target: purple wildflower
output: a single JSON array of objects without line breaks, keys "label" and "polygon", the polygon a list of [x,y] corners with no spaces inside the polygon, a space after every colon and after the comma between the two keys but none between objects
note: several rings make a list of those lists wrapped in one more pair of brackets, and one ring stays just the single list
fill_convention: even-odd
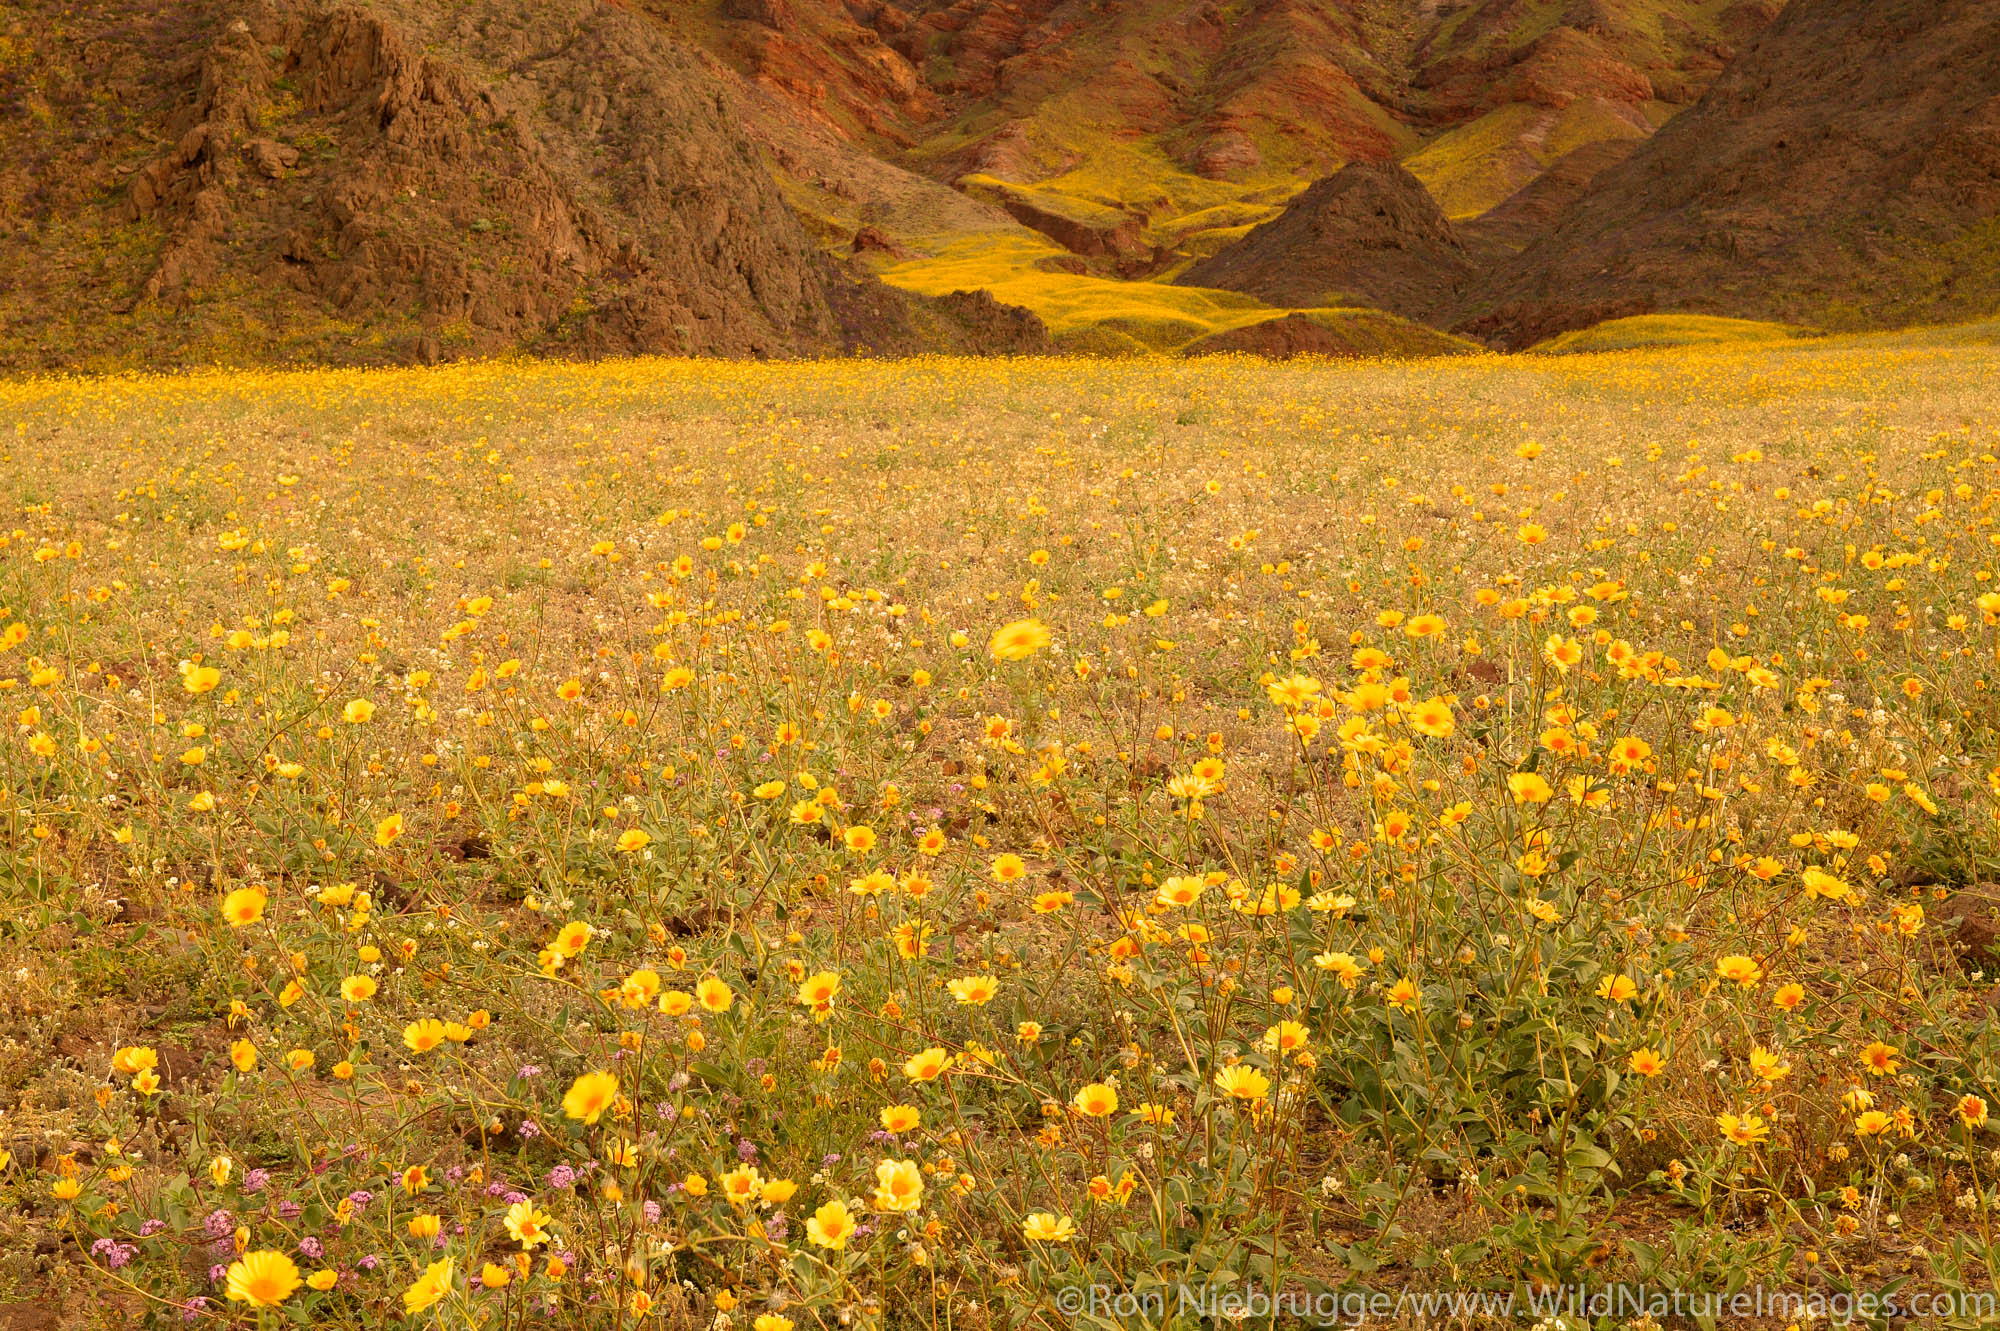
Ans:
[{"label": "purple wildflower", "polygon": [[104,1261],[108,1268],[116,1270],[129,1263],[138,1250],[134,1245],[120,1243],[108,1237],[98,1239],[92,1244],[91,1251],[93,1255]]}]

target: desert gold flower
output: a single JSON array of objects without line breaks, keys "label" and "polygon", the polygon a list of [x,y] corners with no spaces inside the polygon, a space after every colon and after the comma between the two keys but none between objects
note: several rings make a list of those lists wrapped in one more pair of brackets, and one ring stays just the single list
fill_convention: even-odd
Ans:
[{"label": "desert gold flower", "polygon": [[1753,1048],[1749,1056],[1750,1068],[1754,1076],[1767,1083],[1773,1083],[1791,1074],[1791,1065],[1780,1057],[1760,1045]]},{"label": "desert gold flower", "polygon": [[578,1076],[563,1097],[563,1110],[569,1118],[579,1120],[588,1125],[594,1124],[612,1106],[618,1095],[619,1083],[615,1075],[608,1072],[588,1072]]},{"label": "desert gold flower", "polygon": [[1723,980],[1733,982],[1746,989],[1755,986],[1763,976],[1763,969],[1753,958],[1739,954],[1732,954],[1720,958],[1717,963],[1717,975]]},{"label": "desert gold flower", "polygon": [[729,1011],[734,1001],[734,995],[729,985],[714,975],[708,975],[696,983],[693,997],[706,1012],[720,1014]]},{"label": "desert gold flower", "polygon": [[1769,1136],[1769,1127],[1762,1118],[1754,1114],[1737,1115],[1733,1114],[1724,1114],[1717,1117],[1716,1121],[1718,1128],[1725,1139],[1738,1146],[1748,1146],[1763,1142]]},{"label": "desert gold flower", "polygon": [[115,1051],[112,1061],[113,1071],[129,1077],[135,1076],[144,1071],[156,1069],[159,1064],[158,1054],[151,1046],[124,1046]]},{"label": "desert gold flower", "polygon": [[979,1006],[990,1002],[999,992],[999,982],[995,977],[988,975],[957,978],[948,982],[947,989],[958,1003],[971,1006]]},{"label": "desert gold flower", "polygon": [[1548,802],[1554,793],[1547,781],[1535,772],[1519,772],[1508,775],[1507,785],[1516,804],[1539,804]]},{"label": "desert gold flower", "polygon": [[1224,1095],[1232,1099],[1256,1103],[1263,1101],[1269,1094],[1271,1084],[1269,1078],[1261,1071],[1245,1063],[1219,1069],[1214,1078],[1215,1087]]},{"label": "desert gold flower", "polygon": [[809,1240],[817,1246],[833,1250],[843,1249],[857,1228],[857,1223],[846,1205],[838,1199],[821,1204],[807,1221],[806,1230]]},{"label": "desert gold flower", "polygon": [[226,1296],[231,1301],[248,1303],[253,1308],[276,1307],[292,1295],[303,1282],[298,1268],[287,1254],[273,1250],[259,1250],[246,1253],[230,1265],[226,1274]]},{"label": "desert gold flower", "polygon": [[455,1258],[448,1256],[429,1265],[421,1276],[403,1291],[402,1299],[406,1316],[413,1316],[434,1306],[451,1292],[454,1276]]},{"label": "desert gold flower", "polygon": [[797,1001],[811,1010],[817,1020],[822,1020],[831,1015],[841,984],[841,978],[836,972],[822,971],[811,975],[800,984],[797,993]]},{"label": "desert gold flower", "polygon": [[1036,620],[1026,619],[1007,624],[995,631],[989,644],[989,652],[995,660],[1009,662],[1026,660],[1049,645],[1051,636],[1046,626]]},{"label": "desert gold flower", "polygon": [[502,1221],[508,1235],[526,1250],[532,1250],[536,1245],[548,1242],[552,1238],[548,1228],[552,1217],[535,1207],[533,1201],[523,1201],[511,1204]]},{"label": "desert gold flower", "polygon": [[921,1171],[914,1160],[885,1160],[878,1163],[875,1172],[877,1184],[872,1200],[875,1210],[896,1213],[905,1213],[917,1210],[921,1206],[924,1190]]},{"label": "desert gold flower", "polygon": [[424,1018],[406,1025],[403,1031],[403,1043],[412,1053],[420,1055],[427,1053],[444,1043],[446,1036],[444,1022],[435,1018]]},{"label": "desert gold flower", "polygon": [[1861,1050],[1859,1056],[1865,1070],[1874,1076],[1881,1077],[1895,1074],[1900,1068],[1900,1050],[1879,1040],[1871,1042]]},{"label": "desert gold flower", "polygon": [[1068,1243],[1076,1236],[1076,1225],[1070,1217],[1044,1212],[1037,1212],[1027,1215],[1022,1226],[1022,1235],[1027,1241],[1041,1243]]},{"label": "desert gold flower", "polygon": [[1306,1048],[1310,1042],[1309,1031],[1303,1023],[1293,1020],[1285,1020],[1267,1028],[1263,1038],[1264,1046],[1282,1055],[1287,1055]]},{"label": "desert gold flower", "polygon": [[763,1181],[759,1172],[754,1166],[745,1164],[722,1175],[719,1181],[723,1198],[738,1208],[747,1207],[757,1201],[761,1195]]},{"label": "desert gold flower", "polygon": [[943,1048],[934,1047],[916,1053],[906,1060],[903,1071],[911,1081],[926,1082],[934,1081],[951,1066],[952,1058]]},{"label": "desert gold flower", "polygon": [[261,887],[254,886],[235,889],[224,896],[221,907],[222,918],[234,928],[243,928],[262,920],[267,904],[267,892]]}]

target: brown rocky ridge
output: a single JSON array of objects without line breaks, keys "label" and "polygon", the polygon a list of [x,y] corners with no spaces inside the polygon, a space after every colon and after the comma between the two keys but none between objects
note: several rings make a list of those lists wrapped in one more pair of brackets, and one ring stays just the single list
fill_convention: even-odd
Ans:
[{"label": "brown rocky ridge", "polygon": [[358,363],[523,350],[581,355],[633,352],[779,356],[855,350],[1030,350],[1045,344],[1036,320],[976,298],[937,304],[896,291],[824,254],[803,229],[740,127],[724,83],[646,14],[596,0],[542,0],[533,7],[482,0],[449,7],[272,0],[247,9],[210,4],[164,7],[105,0],[72,7],[38,6],[36,68],[9,67],[0,95],[24,114],[7,116],[0,253],[0,362],[17,366],[293,359]]},{"label": "brown rocky ridge", "polygon": [[1422,183],[1395,162],[1355,162],[1297,195],[1277,218],[1259,225],[1230,247],[1186,270],[1177,280],[1185,285],[1241,291],[1276,306],[1300,308],[1366,305],[1421,319],[1454,300],[1474,270],[1462,241]]},{"label": "brown rocky ridge", "polygon": [[1549,234],[1522,250],[1455,311],[1461,327],[1515,347],[1619,313],[1671,310],[1749,317],[1838,329],[1972,318],[2000,310],[2000,7],[1989,0],[1795,0],[1746,47],[1701,100],[1618,163],[1598,173]]}]

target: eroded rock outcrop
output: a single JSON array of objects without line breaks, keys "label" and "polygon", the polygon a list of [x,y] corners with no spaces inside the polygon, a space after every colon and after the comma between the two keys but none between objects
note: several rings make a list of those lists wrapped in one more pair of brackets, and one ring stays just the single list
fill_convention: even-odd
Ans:
[{"label": "eroded rock outcrop", "polygon": [[2000,7],[1983,0],[1794,0],[1739,53],[1702,99],[1619,162],[1595,174],[1552,231],[1505,265],[1457,311],[1460,325],[1514,347],[1600,319],[1605,311],[1684,310],[1842,328],[1980,316],[2000,308],[2000,273],[1990,261],[1990,229],[2000,213]]},{"label": "eroded rock outcrop", "polygon": [[1352,163],[1297,195],[1278,217],[1258,226],[1234,244],[1187,270],[1178,280],[1181,284],[1241,291],[1274,305],[1299,308],[1362,304],[1422,319],[1451,301],[1472,274],[1472,264],[1458,235],[1422,184],[1393,161]]},{"label": "eroded rock outcrop", "polygon": [[[852,328],[833,308],[879,282],[833,261],[805,232],[742,130],[723,84],[647,14],[594,0],[542,0],[532,8],[491,0],[450,7],[271,0],[247,13],[197,5],[175,13],[191,56],[164,69],[149,62],[157,48],[110,2],[66,10],[80,51],[116,50],[139,98],[123,134],[80,140],[74,150],[110,188],[66,211],[44,205],[4,238],[0,267],[27,275],[8,295],[11,340],[0,354],[16,363],[74,363],[122,346],[148,358],[394,360],[526,350],[588,355],[640,352],[782,357],[894,345],[896,328],[918,322],[952,341],[968,320],[918,314],[922,299],[883,289],[858,303],[894,314],[882,328]],[[130,246],[130,266],[75,291],[74,270],[33,258],[49,234],[123,222],[157,243]],[[122,173],[115,158],[163,143]],[[30,180],[51,198],[58,181]]]}]

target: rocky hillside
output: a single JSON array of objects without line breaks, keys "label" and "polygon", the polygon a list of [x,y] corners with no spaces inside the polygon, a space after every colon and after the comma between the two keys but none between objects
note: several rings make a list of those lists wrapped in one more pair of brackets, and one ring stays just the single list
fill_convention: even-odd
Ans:
[{"label": "rocky hillside", "polygon": [[1273,305],[1302,308],[1365,305],[1420,319],[1432,316],[1458,298],[1473,275],[1472,258],[1424,184],[1395,162],[1357,162],[1318,182],[1294,198],[1277,218],[1258,226],[1229,248],[1187,270],[1178,280],[1181,284],[1245,292]]},{"label": "rocky hillside", "polygon": [[1178,167],[1209,177],[1241,176],[1268,169],[1313,175],[1349,159],[1387,157],[1510,106],[1560,111],[1585,99],[1623,110],[1638,134],[1671,108],[1691,104],[1740,44],[1777,13],[1781,0],[1682,5],[1655,0],[1569,0],[1552,5],[1516,0],[1269,0],[1238,7],[1202,0],[834,0],[707,0],[688,22],[703,42],[759,83],[790,98],[802,114],[851,136],[903,147],[942,177],[983,171],[1019,182],[1060,171],[1102,133],[1155,138]]},{"label": "rocky hillside", "polygon": [[[1308,349],[1362,335],[1329,312],[1363,304],[1512,347],[1607,318],[1679,310],[1839,328],[1991,313],[2000,284],[2000,3],[1977,0],[1245,0],[453,0],[0,0],[0,368],[302,359],[368,364],[494,353],[804,355],[870,350],[1076,350]],[[1424,339],[1391,321],[1361,338]]]},{"label": "rocky hillside", "polygon": [[[1294,191],[1352,160],[1404,159],[1454,218],[1470,217],[1508,198],[1568,154],[1597,143],[1639,141],[1694,101],[1739,48],[1776,13],[1782,0],[1727,0],[1693,5],[1647,0],[1267,0],[1231,6],[1201,0],[702,0],[692,8],[648,2],[801,126],[993,206],[998,226],[1034,229],[1100,276],[1151,276],[1211,254],[1274,214]],[[808,135],[781,130],[768,136],[797,187],[792,201],[830,232],[876,223],[895,242],[920,251],[964,230],[967,218],[908,208],[911,190],[881,177],[851,179],[825,150],[784,146]]]},{"label": "rocky hillside", "polygon": [[1552,233],[1525,248],[1457,314],[1469,328],[1512,346],[1606,318],[1658,310],[1694,311],[1845,329],[1989,315],[2000,306],[2000,6],[1989,0],[1794,0],[1781,17],[1748,46],[1698,104],[1594,180],[1562,213]]},{"label": "rocky hillside", "polygon": [[940,304],[896,293],[821,253],[743,133],[724,82],[647,15],[597,0],[331,3],[273,0],[250,7],[102,0],[66,6],[34,0],[14,9],[0,59],[0,362],[16,367],[221,360],[387,361],[522,349],[577,354],[636,351],[778,356],[850,349],[1031,348],[1043,343],[1035,320],[975,298]]},{"label": "rocky hillside", "polygon": [[[1630,148],[1686,108],[1783,3],[1772,0],[1248,0],[771,0],[637,0],[711,58],[755,112],[746,122],[810,233],[911,291],[982,287],[1040,313],[1066,346],[1121,345],[1136,321],[1149,330],[1139,341],[1236,333],[1235,316],[1196,332],[1173,283],[1277,215],[1305,187],[1352,162],[1403,161],[1454,223],[1467,223],[1556,172],[1543,196],[1571,197],[1579,169]],[[1489,235],[1474,226],[1459,233],[1468,255],[1480,265],[1529,243],[1549,211],[1547,197]]]}]

